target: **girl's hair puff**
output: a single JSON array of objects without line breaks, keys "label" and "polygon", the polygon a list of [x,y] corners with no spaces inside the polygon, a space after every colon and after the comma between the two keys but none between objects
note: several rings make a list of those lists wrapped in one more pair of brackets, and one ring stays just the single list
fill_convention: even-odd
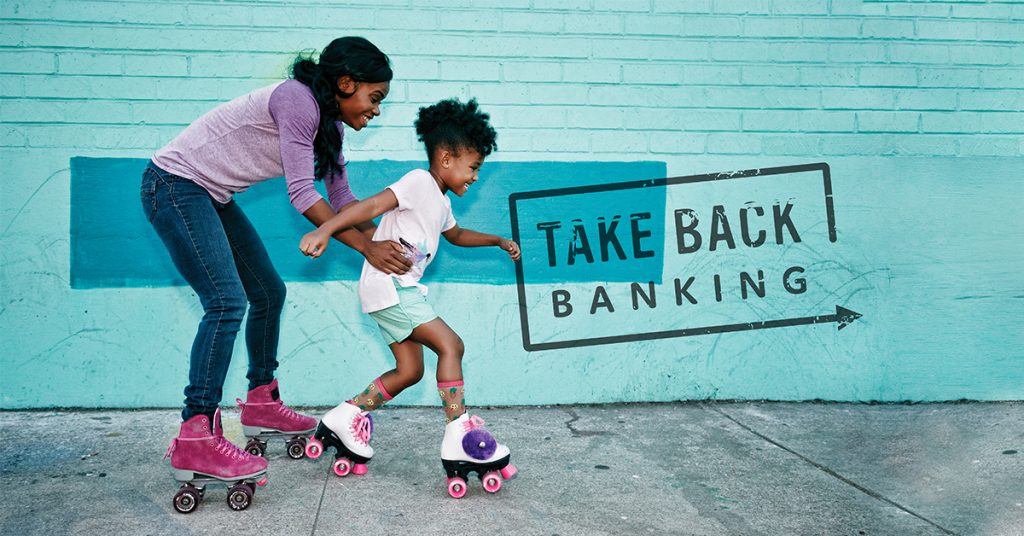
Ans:
[{"label": "girl's hair puff", "polygon": [[433,105],[420,108],[415,126],[418,139],[425,144],[429,159],[433,157],[436,148],[447,148],[456,154],[462,149],[474,149],[484,158],[497,149],[496,141],[497,133],[489,123],[489,115],[480,111],[476,99],[471,99],[467,104],[453,98],[441,101]]},{"label": "girl's hair puff", "polygon": [[291,70],[294,79],[311,88],[320,110],[320,122],[314,141],[315,165],[315,178],[320,179],[334,171],[340,171],[338,160],[341,144],[341,136],[336,125],[340,112],[335,96],[347,98],[353,95],[341,92],[337,83],[338,79],[347,75],[357,82],[386,82],[392,80],[393,74],[388,57],[369,41],[361,37],[348,36],[335,39],[325,47],[319,56],[319,61],[314,60],[311,55],[299,55],[293,63]]}]

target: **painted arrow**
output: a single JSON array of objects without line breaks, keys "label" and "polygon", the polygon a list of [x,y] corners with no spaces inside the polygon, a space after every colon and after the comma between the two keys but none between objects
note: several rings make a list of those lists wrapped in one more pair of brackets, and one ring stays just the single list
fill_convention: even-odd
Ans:
[{"label": "painted arrow", "polygon": [[724,325],[682,329],[631,335],[614,336],[546,343],[531,344],[525,349],[529,351],[570,348],[595,345],[689,336],[764,329],[793,326],[835,322],[839,331],[863,315],[846,308],[836,305],[834,314]]}]

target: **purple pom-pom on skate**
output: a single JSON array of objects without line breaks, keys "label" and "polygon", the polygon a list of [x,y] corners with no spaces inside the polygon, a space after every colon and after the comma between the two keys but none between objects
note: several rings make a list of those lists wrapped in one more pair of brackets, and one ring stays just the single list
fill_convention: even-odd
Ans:
[{"label": "purple pom-pom on skate", "polygon": [[462,440],[462,445],[464,452],[474,459],[481,460],[485,460],[491,457],[495,452],[497,448],[497,443],[490,433],[482,429],[473,429],[466,434]]}]

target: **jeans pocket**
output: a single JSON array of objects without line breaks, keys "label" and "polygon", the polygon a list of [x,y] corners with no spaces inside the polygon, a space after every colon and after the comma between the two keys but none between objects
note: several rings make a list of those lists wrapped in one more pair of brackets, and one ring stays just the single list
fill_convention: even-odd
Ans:
[{"label": "jeans pocket", "polygon": [[140,197],[143,210],[148,222],[152,223],[155,217],[157,206],[156,192],[157,184],[157,178],[155,173],[148,169],[143,174],[143,178],[140,190]]}]

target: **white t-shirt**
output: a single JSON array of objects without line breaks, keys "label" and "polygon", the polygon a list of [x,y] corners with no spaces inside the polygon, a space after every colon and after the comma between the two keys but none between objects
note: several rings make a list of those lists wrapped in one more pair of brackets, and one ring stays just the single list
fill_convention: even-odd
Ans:
[{"label": "white t-shirt", "polygon": [[441,233],[451,229],[457,224],[452,212],[449,198],[443,194],[432,176],[425,170],[419,169],[411,171],[388,187],[398,199],[398,207],[385,213],[373,236],[374,241],[392,240],[402,245],[413,265],[407,273],[400,275],[386,274],[364,261],[359,286],[359,295],[363,312],[367,313],[381,310],[398,304],[399,300],[393,280],[403,287],[417,286],[425,296],[428,288],[419,282],[426,268],[435,257],[438,249]]}]

